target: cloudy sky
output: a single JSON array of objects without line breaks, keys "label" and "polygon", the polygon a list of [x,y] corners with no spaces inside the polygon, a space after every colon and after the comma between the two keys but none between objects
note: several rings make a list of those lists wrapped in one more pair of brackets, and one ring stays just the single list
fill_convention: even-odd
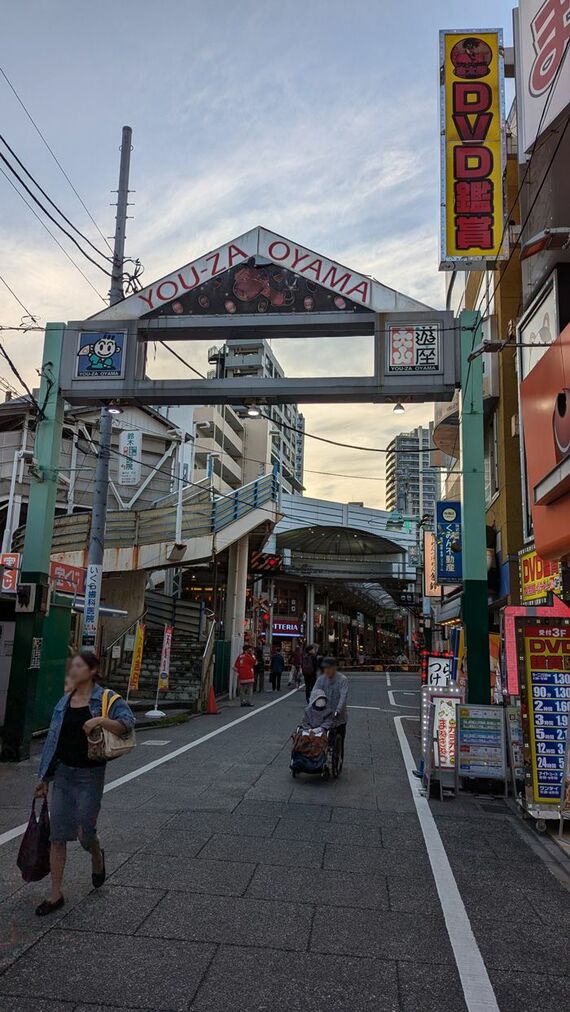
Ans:
[{"label": "cloudy sky", "polygon": [[[105,235],[111,235],[121,126],[133,127],[132,186],[135,191],[126,254],[142,259],[146,284],[259,223],[436,307],[444,305],[444,282],[437,269],[439,187],[437,57],[439,28],[504,28],[506,44],[511,44],[511,0],[407,0],[289,0],[244,0],[207,5],[191,0],[140,0],[135,7],[112,0],[29,0],[4,6],[4,45],[0,63]],[[104,304],[0,174],[0,273],[29,311],[43,322],[88,317]],[[309,439],[306,447],[307,494],[384,505],[383,455],[325,446]],[[96,245],[103,241],[5,81],[0,76],[0,116],[3,136],[53,199]],[[388,406],[306,406],[307,430],[364,446],[385,447],[393,434],[430,419],[432,406],[418,406],[397,417]],[[298,375],[322,374],[325,361],[333,372],[365,372],[368,365],[363,341],[320,344],[273,346],[288,371]],[[41,356],[41,334],[3,334],[4,343],[28,382],[34,381]],[[60,234],[61,243],[105,299],[109,281]],[[0,324],[19,324],[23,310],[0,282]],[[154,364],[157,371],[173,375],[165,352]],[[204,367],[203,349],[185,349],[185,354]]]}]

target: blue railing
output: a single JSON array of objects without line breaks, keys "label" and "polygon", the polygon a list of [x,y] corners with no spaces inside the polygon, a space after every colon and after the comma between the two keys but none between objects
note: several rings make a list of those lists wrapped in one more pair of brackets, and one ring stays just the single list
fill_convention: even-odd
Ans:
[{"label": "blue railing", "polygon": [[279,495],[279,486],[277,469],[275,466],[271,473],[260,477],[231,493],[214,496],[211,512],[211,533],[221,530],[258,508],[269,502],[277,502]]}]

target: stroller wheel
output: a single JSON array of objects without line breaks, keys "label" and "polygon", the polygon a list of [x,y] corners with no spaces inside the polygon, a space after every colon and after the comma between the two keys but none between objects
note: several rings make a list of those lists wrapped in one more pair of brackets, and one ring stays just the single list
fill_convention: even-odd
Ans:
[{"label": "stroller wheel", "polygon": [[330,778],[330,772],[329,768],[326,764],[323,768],[321,776],[322,776],[322,779],[327,780]]},{"label": "stroller wheel", "polygon": [[342,743],[342,739],[340,734],[336,734],[333,742],[331,762],[333,778],[338,778],[342,771],[343,764]]},{"label": "stroller wheel", "polygon": [[297,770],[292,769],[291,772],[292,777],[295,778],[297,777]]}]

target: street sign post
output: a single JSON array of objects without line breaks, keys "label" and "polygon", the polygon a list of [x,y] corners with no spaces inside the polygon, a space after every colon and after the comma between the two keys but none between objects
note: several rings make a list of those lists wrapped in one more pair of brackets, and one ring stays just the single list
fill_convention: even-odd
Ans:
[{"label": "street sign post", "polygon": [[505,796],[507,793],[507,775],[505,723],[503,707],[492,705],[487,706],[470,704],[462,704],[457,707],[457,752],[456,773],[458,784],[460,779],[490,779],[503,781]]}]

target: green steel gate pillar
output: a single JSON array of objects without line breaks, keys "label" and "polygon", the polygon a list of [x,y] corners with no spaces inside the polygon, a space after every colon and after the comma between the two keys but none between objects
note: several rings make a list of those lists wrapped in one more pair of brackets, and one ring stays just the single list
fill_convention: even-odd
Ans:
[{"label": "green steel gate pillar", "polygon": [[19,584],[30,584],[35,595],[33,607],[30,612],[17,612],[5,721],[2,731],[2,760],[17,761],[29,757],[36,705],[36,698],[48,583],[64,410],[63,400],[59,393],[59,377],[65,325],[60,322],[46,325],[39,403],[43,410],[43,417],[38,420],[34,447],[35,473],[31,474],[27,518]]},{"label": "green steel gate pillar", "polygon": [[464,587],[462,603],[468,678],[468,702],[486,704],[490,703],[489,627],[488,610],[484,462],[483,369],[481,355],[469,363],[468,359],[472,349],[482,342],[481,316],[478,312],[464,311],[460,314],[461,373],[460,434],[462,482],[462,543]]}]

